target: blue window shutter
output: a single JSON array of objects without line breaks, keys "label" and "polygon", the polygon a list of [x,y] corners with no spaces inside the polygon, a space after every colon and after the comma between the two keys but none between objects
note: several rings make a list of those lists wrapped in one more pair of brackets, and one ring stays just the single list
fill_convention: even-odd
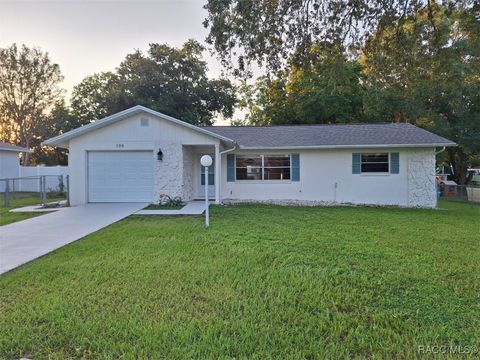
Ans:
[{"label": "blue window shutter", "polygon": [[359,153],[353,153],[352,156],[352,174],[360,174],[361,172],[361,154]]},{"label": "blue window shutter", "polygon": [[399,153],[397,152],[393,152],[391,153],[390,154],[390,173],[393,174],[399,174]]},{"label": "blue window shutter", "polygon": [[227,154],[227,182],[234,182],[235,180],[235,155],[233,154]]},{"label": "blue window shutter", "polygon": [[292,181],[300,181],[300,161],[299,154],[292,154],[291,157],[292,177],[291,175]]}]

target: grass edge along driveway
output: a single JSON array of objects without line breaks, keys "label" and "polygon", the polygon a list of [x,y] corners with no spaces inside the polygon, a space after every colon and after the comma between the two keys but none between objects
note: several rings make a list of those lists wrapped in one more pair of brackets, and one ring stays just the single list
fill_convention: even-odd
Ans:
[{"label": "grass edge along driveway", "polygon": [[419,358],[418,346],[478,346],[480,342],[480,285],[479,207],[455,203],[441,203],[447,210],[426,210],[358,207],[287,207],[260,205],[212,207],[212,226],[205,231],[202,217],[131,217],[0,277],[0,358],[161,358],[319,358],[362,357]]},{"label": "grass edge along driveway", "polygon": [[3,193],[0,197],[0,226],[20,221],[44,214],[39,212],[30,212],[14,213],[9,211],[12,209],[30,205],[35,205],[40,204],[40,200],[39,195],[32,193],[25,193],[23,194],[15,194],[15,196],[10,199],[9,207],[4,207],[4,202]]}]

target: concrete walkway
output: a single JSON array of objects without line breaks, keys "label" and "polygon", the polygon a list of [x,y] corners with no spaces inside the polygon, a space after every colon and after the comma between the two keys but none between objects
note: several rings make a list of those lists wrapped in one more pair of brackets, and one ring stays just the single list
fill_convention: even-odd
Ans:
[{"label": "concrete walkway", "polygon": [[122,219],[149,205],[145,203],[111,203],[109,204],[90,204],[68,208],[37,217],[2,226],[0,226],[0,274],[4,273],[32,260],[48,253]]},{"label": "concrete walkway", "polygon": [[198,215],[202,214],[205,210],[205,201],[189,201],[183,208],[176,210],[141,210],[136,212],[135,215]]}]

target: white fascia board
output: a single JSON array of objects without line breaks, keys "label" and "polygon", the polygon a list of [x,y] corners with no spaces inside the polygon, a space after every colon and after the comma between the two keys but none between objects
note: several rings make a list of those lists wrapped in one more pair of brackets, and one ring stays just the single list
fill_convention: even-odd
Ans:
[{"label": "white fascia board", "polygon": [[253,147],[239,146],[238,149],[241,150],[298,150],[306,149],[304,150],[313,149],[350,149],[373,148],[422,148],[445,147],[452,147],[458,145],[455,143],[434,143],[430,144],[376,144],[354,145],[328,145],[306,146],[292,146],[270,147]]},{"label": "white fascia board", "polygon": [[14,152],[17,153],[31,153],[32,151],[26,148],[19,147],[11,148],[4,148],[0,147],[0,151]]},{"label": "white fascia board", "polygon": [[231,143],[235,143],[233,140],[201,128],[192,124],[180,120],[164,114],[155,111],[139,105],[136,106],[96,121],[87,125],[77,128],[42,142],[42,145],[58,146],[66,144],[71,139],[97,129],[119,121],[136,114],[144,112],[149,114],[174,123],[191,129],[205,134],[212,137]]}]

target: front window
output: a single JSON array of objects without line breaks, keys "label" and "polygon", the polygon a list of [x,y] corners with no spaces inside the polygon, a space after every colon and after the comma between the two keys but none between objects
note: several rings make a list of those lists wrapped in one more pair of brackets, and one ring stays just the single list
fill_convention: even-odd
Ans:
[{"label": "front window", "polygon": [[236,155],[236,180],[262,180],[262,164],[263,160],[262,156],[244,156]]},{"label": "front window", "polygon": [[290,155],[236,155],[236,180],[290,180],[291,166],[291,160]]},{"label": "front window", "polygon": [[361,155],[361,173],[389,173],[389,157],[388,153],[369,153]]},{"label": "front window", "polygon": [[276,156],[264,156],[264,170],[263,172],[264,176],[264,180],[290,180],[290,156],[280,155],[279,156],[275,155]]}]

